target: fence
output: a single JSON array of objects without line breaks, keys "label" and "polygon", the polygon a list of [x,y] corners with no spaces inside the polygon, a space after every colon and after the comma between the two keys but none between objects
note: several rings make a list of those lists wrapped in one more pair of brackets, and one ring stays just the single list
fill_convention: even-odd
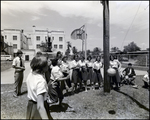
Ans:
[{"label": "fence", "polygon": [[149,67],[149,53],[147,54],[119,54],[117,55],[120,62],[124,64],[132,63],[134,66]]}]

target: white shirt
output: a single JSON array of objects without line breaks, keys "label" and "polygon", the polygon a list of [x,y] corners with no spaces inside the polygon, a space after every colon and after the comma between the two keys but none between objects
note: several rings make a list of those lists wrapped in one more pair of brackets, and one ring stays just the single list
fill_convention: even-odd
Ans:
[{"label": "white shirt", "polygon": [[102,63],[100,62],[95,61],[93,65],[93,69],[94,69],[98,70],[102,68]]},{"label": "white shirt", "polygon": [[89,61],[86,62],[88,63],[86,63],[88,67],[92,67],[93,66],[93,62]]},{"label": "white shirt", "polygon": [[144,75],[143,79],[145,82],[149,82],[149,75],[147,74],[145,75]]},{"label": "white shirt", "polygon": [[[20,64],[20,58],[18,56],[14,58],[13,61],[12,65],[17,67],[21,67]],[[22,61],[22,66],[26,66],[24,64],[24,61],[21,57]],[[16,71],[21,71],[19,70],[23,71],[20,69],[16,69]]]},{"label": "white shirt", "polygon": [[53,66],[52,70],[51,71],[51,79],[54,80],[58,79],[59,78],[64,77],[63,73],[61,72],[60,67],[56,66]]},{"label": "white shirt", "polygon": [[110,61],[110,66],[113,68],[118,68],[118,62],[116,61]]},{"label": "white shirt", "polygon": [[71,60],[70,67],[70,68],[77,67],[79,64],[79,62],[76,62],[74,59],[72,62]]},{"label": "white shirt", "polygon": [[85,67],[86,67],[87,60],[86,62],[85,60],[83,61],[79,60],[78,64],[80,65],[78,66]]},{"label": "white shirt", "polygon": [[30,72],[26,80],[27,88],[28,91],[27,96],[29,99],[29,100],[33,100],[33,101],[37,102],[37,96],[40,94],[45,93],[44,96],[44,100],[46,100],[46,95],[48,90],[48,86],[47,85],[46,80],[45,80],[43,75],[34,73],[32,72]]}]

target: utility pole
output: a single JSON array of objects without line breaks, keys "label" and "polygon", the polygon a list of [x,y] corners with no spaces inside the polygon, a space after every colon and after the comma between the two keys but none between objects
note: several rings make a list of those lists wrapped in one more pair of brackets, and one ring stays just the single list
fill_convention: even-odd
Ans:
[{"label": "utility pole", "polygon": [[106,92],[110,93],[110,79],[108,75],[107,71],[109,68],[109,63],[110,65],[109,60],[109,1],[107,0],[102,0],[101,2],[103,6],[103,46],[104,62],[104,92]]}]

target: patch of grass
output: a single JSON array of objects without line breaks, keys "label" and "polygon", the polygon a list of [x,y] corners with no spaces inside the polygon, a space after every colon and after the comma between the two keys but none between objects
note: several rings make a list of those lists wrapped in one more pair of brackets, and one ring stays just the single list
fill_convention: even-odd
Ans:
[{"label": "patch of grass", "polygon": [[[65,109],[61,109],[56,105],[58,104],[52,105],[50,106],[50,110],[51,114],[54,119],[68,119],[72,118],[81,119],[130,119],[149,119],[149,111],[141,107],[139,107],[139,104],[143,105],[145,108],[149,109],[149,92],[148,90],[141,87],[143,83],[141,79],[144,76],[137,76],[136,79],[136,84],[138,85],[138,89],[136,89],[129,85],[125,85],[121,87],[120,92],[119,92],[112,90],[108,94],[104,94],[103,89],[103,88],[99,90],[93,90],[91,89],[86,92],[83,91],[73,95],[67,96],[64,97],[63,104],[65,105]],[[13,90],[13,84],[1,85],[1,118],[4,119],[25,119],[26,113],[26,108],[28,99],[27,98],[27,93],[25,92],[27,89],[26,83],[23,83],[22,88],[22,92],[26,93],[22,95],[17,98],[14,98],[12,94],[14,92],[10,92],[8,91]],[[74,108],[74,112],[68,112],[66,111],[69,106]],[[111,110],[114,111],[114,115],[109,113]],[[65,89],[63,92],[65,93]]]}]

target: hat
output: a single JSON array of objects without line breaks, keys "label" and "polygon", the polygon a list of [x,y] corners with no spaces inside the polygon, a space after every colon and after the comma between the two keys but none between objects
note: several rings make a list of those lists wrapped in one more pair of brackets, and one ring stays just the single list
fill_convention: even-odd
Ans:
[{"label": "hat", "polygon": [[18,49],[17,54],[23,54],[23,53],[20,49],[19,51]]},{"label": "hat", "polygon": [[132,66],[132,63],[129,63],[127,64]]}]

